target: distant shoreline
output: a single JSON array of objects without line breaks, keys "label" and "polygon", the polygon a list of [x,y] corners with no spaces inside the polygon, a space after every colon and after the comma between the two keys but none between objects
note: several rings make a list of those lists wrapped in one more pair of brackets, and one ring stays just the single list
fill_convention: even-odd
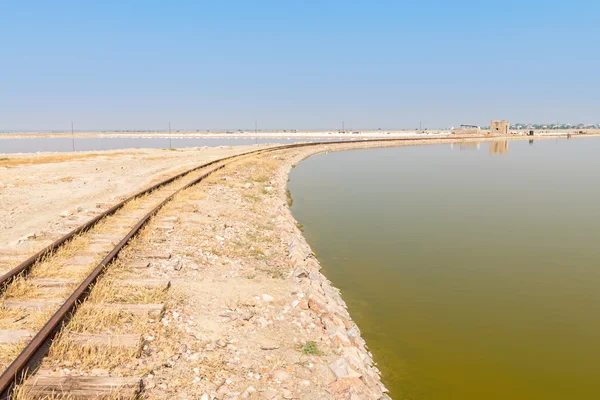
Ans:
[{"label": "distant shoreline", "polygon": [[[450,130],[359,130],[342,132],[338,130],[324,131],[240,131],[230,132],[226,131],[214,132],[179,131],[169,131],[157,132],[150,131],[138,132],[133,131],[77,132],[26,132],[0,133],[0,139],[62,138],[116,138],[120,137],[135,138],[155,138],[160,137],[183,138],[275,138],[305,138],[309,139],[320,138],[398,138],[432,136],[448,136],[452,134]],[[586,134],[600,134],[600,129],[572,129],[570,130],[535,130],[536,135],[543,136],[575,135],[582,131]],[[517,135],[525,135],[527,130],[517,130]],[[483,134],[481,135],[473,135],[473,137],[487,137],[491,135]]]}]

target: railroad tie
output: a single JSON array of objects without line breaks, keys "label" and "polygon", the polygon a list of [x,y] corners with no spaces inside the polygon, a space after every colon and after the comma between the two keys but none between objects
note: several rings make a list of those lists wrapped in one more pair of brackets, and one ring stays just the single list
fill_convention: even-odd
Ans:
[{"label": "railroad tie", "polygon": [[37,310],[37,311],[52,307],[58,307],[64,303],[64,299],[48,299],[29,301],[12,300],[8,299],[3,301],[2,307],[8,309],[18,309]]},{"label": "railroad tie", "polygon": [[117,309],[123,312],[132,314],[136,316],[145,317],[156,319],[160,318],[163,314],[165,309],[165,304],[136,304],[114,303],[98,303],[96,304],[90,304],[91,307],[95,309],[105,310],[109,309],[112,310]]},{"label": "railroad tie", "polygon": [[78,281],[75,279],[70,279],[48,278],[30,278],[28,282],[39,287],[44,288],[62,288],[72,284],[76,284]]},{"label": "railroad tie", "polygon": [[162,218],[161,217],[161,221],[166,223],[171,222],[178,222],[179,218],[180,217],[174,216],[167,216]]},{"label": "railroad tie", "polygon": [[165,290],[169,288],[171,284],[170,280],[160,279],[133,279],[129,280],[118,280],[114,281],[115,285],[123,287],[126,286],[143,287],[151,289],[161,289]]},{"label": "railroad tie", "polygon": [[91,255],[76,255],[71,258],[66,260],[63,265],[69,267],[84,267],[89,266],[92,264],[97,263],[98,259],[99,258]]},{"label": "railroad tie", "polygon": [[159,225],[155,226],[156,229],[163,230],[172,230],[174,229],[174,225],[170,224],[161,224],[163,225]]},{"label": "railroad tie", "polygon": [[23,384],[23,392],[28,398],[35,399],[42,399],[53,398],[56,396],[80,399],[102,398],[119,399],[126,399],[137,398],[142,388],[142,382],[141,378],[127,377],[89,376],[64,376],[60,377],[46,376],[52,372],[48,371],[39,371],[38,375],[32,377]]},{"label": "railroad tie", "polygon": [[35,335],[35,331],[25,330],[0,330],[0,344],[6,344],[17,343],[23,340],[25,341],[31,339]]},{"label": "railroad tie", "polygon": [[185,204],[187,205],[183,205],[181,209],[182,209],[183,212],[190,213],[196,213],[197,211],[196,206]]},{"label": "railroad tie", "polygon": [[105,226],[110,228],[113,229],[131,229],[132,225],[132,224],[127,223],[123,222],[114,221],[110,222],[107,222]]},{"label": "railroad tie", "polygon": [[94,334],[70,332],[68,334],[68,339],[82,346],[97,347],[114,347],[137,350],[141,348],[142,340],[142,334]]},{"label": "railroad tie", "polygon": [[91,253],[104,253],[110,251],[114,248],[114,245],[110,243],[104,242],[93,242],[86,248],[86,252]]},{"label": "railroad tie", "polygon": [[134,269],[146,269],[150,266],[150,262],[146,260],[134,260],[132,261],[127,263],[126,266],[131,268]]},{"label": "railroad tie", "polygon": [[153,251],[151,252],[145,253],[145,258],[156,259],[160,259],[167,260],[171,258],[171,253],[167,252]]},{"label": "railroad tie", "polygon": [[91,242],[94,243],[109,243],[115,245],[118,243],[122,240],[124,235],[116,234],[92,234],[91,237]]}]

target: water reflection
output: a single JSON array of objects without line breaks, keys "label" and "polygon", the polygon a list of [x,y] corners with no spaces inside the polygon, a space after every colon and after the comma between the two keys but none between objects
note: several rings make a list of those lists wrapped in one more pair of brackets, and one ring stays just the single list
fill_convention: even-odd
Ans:
[{"label": "water reflection", "polygon": [[[488,143],[487,142],[484,144],[488,144],[489,153],[490,154],[507,154],[509,146],[507,139],[502,141],[496,141]],[[465,142],[463,143],[451,144],[450,147],[453,151],[456,147],[460,151],[468,151],[472,150],[479,151],[481,148],[482,142]]]},{"label": "water reflection", "polygon": [[507,154],[508,152],[508,141],[506,140],[504,141],[497,141],[490,143],[489,149],[489,153],[492,154]]},{"label": "water reflection", "polygon": [[[456,147],[460,150],[459,151],[479,150],[481,146],[481,142],[466,142],[462,143],[458,143]],[[451,143],[451,149],[454,149],[455,145]]]}]

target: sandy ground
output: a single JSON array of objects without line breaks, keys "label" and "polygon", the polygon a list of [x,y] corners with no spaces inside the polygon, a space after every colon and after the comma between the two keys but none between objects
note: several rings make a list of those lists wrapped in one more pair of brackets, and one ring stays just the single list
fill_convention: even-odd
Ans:
[{"label": "sandy ground", "polygon": [[68,154],[60,153],[47,153],[31,155],[7,155],[0,158],[0,254],[17,252],[21,256],[32,253],[124,198],[162,180],[207,161],[251,150],[255,146],[240,146],[238,147],[192,148],[177,150],[143,149]]}]

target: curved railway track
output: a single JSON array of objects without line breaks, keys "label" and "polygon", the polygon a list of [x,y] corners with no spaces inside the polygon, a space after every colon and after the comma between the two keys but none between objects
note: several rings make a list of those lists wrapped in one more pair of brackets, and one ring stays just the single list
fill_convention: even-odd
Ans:
[{"label": "curved railway track", "polygon": [[[183,172],[131,196],[67,234],[10,270],[0,278],[0,297],[3,309],[17,310],[27,316],[16,318],[35,328],[31,330],[22,329],[0,330],[0,344],[25,345],[11,362],[0,366],[6,368],[0,377],[0,399],[11,399],[16,388],[34,371],[48,351],[53,339],[73,316],[78,307],[86,298],[109,264],[114,261],[123,249],[158,211],[178,193],[198,183],[230,163],[248,156],[292,148],[324,145],[333,146],[342,144],[361,143],[366,141],[327,142],[299,143],[256,150],[212,161]],[[70,391],[75,398],[83,398],[95,393],[105,394],[120,387],[127,387],[130,395],[141,389],[140,379],[115,379],[105,387],[90,379],[75,384],[64,381],[41,383],[35,390],[38,398],[53,394],[57,386],[64,385],[69,387],[59,389]],[[161,304],[135,308],[133,312],[160,312]],[[34,293],[35,301],[10,300],[18,294]],[[107,338],[97,337],[79,337],[83,342],[90,341],[103,342]],[[430,138],[368,140],[374,142],[410,140],[426,140]],[[160,282],[150,282],[149,285],[165,285]],[[443,141],[452,141],[460,138],[444,138]],[[111,340],[122,340],[113,335]],[[155,254],[159,258],[169,255]],[[39,386],[47,384],[47,390]],[[125,342],[132,338],[122,338]]]}]

